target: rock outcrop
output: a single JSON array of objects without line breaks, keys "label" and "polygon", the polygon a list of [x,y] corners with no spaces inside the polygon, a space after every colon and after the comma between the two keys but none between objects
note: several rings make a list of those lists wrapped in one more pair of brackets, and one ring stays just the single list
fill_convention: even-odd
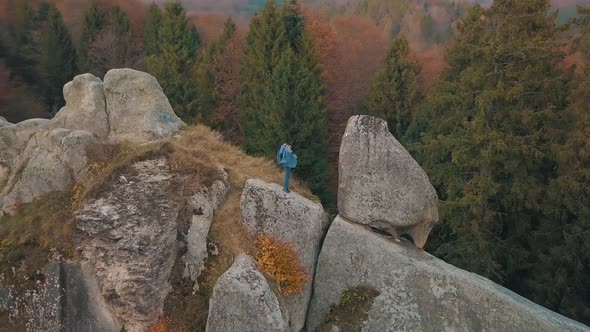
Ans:
[{"label": "rock outcrop", "polygon": [[282,316],[278,300],[261,272],[257,270],[257,263],[247,255],[244,254],[237,256],[232,266],[218,280],[214,288],[210,304],[206,332],[258,332],[262,331],[275,332],[285,332],[289,329]]},{"label": "rock outcrop", "polygon": [[[0,194],[2,192],[12,171],[15,167],[16,159],[25,148],[30,138],[38,131],[47,128],[49,120],[43,119],[32,119],[24,121],[17,124],[8,123],[3,117],[0,123]],[[0,214],[1,216],[2,200],[2,193],[0,196]]]},{"label": "rock outcrop", "polygon": [[[204,188],[190,198],[188,202],[188,211],[191,216],[191,224],[187,232],[186,238],[187,252],[184,258],[185,262],[185,270],[184,275],[194,281],[196,281],[204,269],[205,260],[208,256],[207,245],[207,239],[215,210],[222,204],[229,189],[228,176],[224,169],[219,168],[220,179],[214,181],[211,187]],[[198,282],[194,285],[198,290]]]},{"label": "rock outcrop", "polygon": [[[15,317],[19,315],[26,320],[26,331],[66,331],[89,332],[97,331],[116,332],[121,331],[121,326],[117,319],[108,312],[100,294],[96,280],[93,272],[89,267],[81,265],[77,262],[61,261],[52,261],[43,270],[44,282],[38,289],[26,291],[24,295],[13,287],[2,288],[2,281],[0,277],[0,310],[8,313],[9,317]],[[1,327],[4,324],[0,323],[0,330],[4,331]]]},{"label": "rock outcrop", "polygon": [[374,227],[393,235],[409,234],[418,248],[423,248],[431,228],[438,221],[437,196],[427,176],[418,164],[388,130],[387,123],[381,119],[363,115],[350,117],[340,146],[339,169],[338,205],[339,214],[349,220]]},{"label": "rock outcrop", "polygon": [[61,128],[48,131],[39,131],[29,140],[27,146],[14,163],[11,174],[1,194],[3,211],[13,213],[15,205],[31,202],[36,198],[49,193],[66,189],[84,176],[88,161],[86,154],[86,149],[89,144],[94,141],[94,136],[86,131],[73,131]]},{"label": "rock outcrop", "polygon": [[183,206],[182,197],[182,180],[179,184],[170,171],[164,158],[137,162],[123,176],[128,180],[110,184],[96,199],[84,203],[76,215],[77,237],[77,248],[80,253],[81,262],[93,268],[101,290],[101,294],[113,314],[120,319],[128,331],[145,331],[162,313],[164,300],[171,289],[168,280],[179,250],[179,243],[177,239],[177,219]]},{"label": "rock outcrop", "polygon": [[374,287],[379,294],[374,300],[366,320],[360,323],[363,331],[531,331],[590,331],[587,327],[537,305],[481,276],[461,270],[417,249],[410,242],[396,243],[390,238],[373,232],[364,226],[353,224],[337,217],[329,229],[319,258],[313,297],[307,322],[308,331],[315,331],[325,323],[330,306],[338,304],[344,291],[360,286]]},{"label": "rock outcrop", "polygon": [[66,106],[61,109],[52,120],[38,119],[27,120],[16,124],[9,124],[3,117],[0,121],[0,213],[13,213],[15,204],[28,203],[40,196],[53,191],[67,190],[83,173],[87,165],[86,148],[90,142],[119,142],[124,140],[143,142],[171,137],[184,124],[174,113],[157,80],[149,74],[130,69],[118,69],[109,71],[105,77],[105,83],[90,73],[77,76],[63,87]]},{"label": "rock outcrop", "polygon": [[[279,185],[266,183],[260,180],[252,179],[247,181],[242,193],[241,204],[242,219],[251,234],[266,233],[278,240],[292,243],[303,265],[313,277],[322,241],[328,226],[328,222],[321,204],[312,202],[296,193],[284,193]],[[301,331],[305,324],[305,319],[312,291],[312,283],[304,285],[302,294],[294,294],[286,297],[282,303],[283,311],[287,317],[291,331]]]},{"label": "rock outcrop", "polygon": [[85,130],[95,135],[100,138],[107,138],[110,131],[109,118],[107,112],[107,108],[103,86],[103,82],[98,78],[91,74],[84,74],[75,77],[72,81],[66,84],[63,89],[64,98],[66,102],[66,106],[61,109],[50,122],[49,129],[60,128],[66,128],[76,130]]},{"label": "rock outcrop", "polygon": [[112,69],[105,75],[104,82],[107,110],[109,117],[111,137],[116,140],[145,141],[160,139],[172,136],[184,123],[175,115],[169,102],[157,81],[154,77],[146,73],[130,69]]}]

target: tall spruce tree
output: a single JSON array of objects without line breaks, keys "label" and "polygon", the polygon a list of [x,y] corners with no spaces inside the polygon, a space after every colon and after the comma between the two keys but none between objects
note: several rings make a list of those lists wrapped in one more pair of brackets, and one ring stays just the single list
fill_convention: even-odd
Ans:
[{"label": "tall spruce tree", "polygon": [[15,13],[14,24],[9,39],[6,43],[7,47],[6,56],[6,63],[13,73],[19,76],[28,84],[35,84],[37,80],[37,64],[39,52],[37,48],[37,44],[35,39],[36,33],[36,14],[34,9],[30,7],[26,0],[18,0],[15,4]]},{"label": "tall spruce tree", "polygon": [[590,268],[590,202],[590,75],[590,8],[579,8],[579,18],[575,21],[578,34],[578,50],[582,56],[584,64],[583,73],[574,79],[571,91],[571,103],[568,108],[567,117],[567,127],[562,131],[566,136],[562,144],[554,144],[554,155],[558,165],[557,169],[558,175],[551,183],[549,190],[549,199],[545,202],[546,220],[534,234],[535,263],[530,280],[526,285],[527,289],[532,295],[533,300],[551,309],[573,318],[586,324],[590,324]]},{"label": "tall spruce tree", "polygon": [[283,6],[282,13],[283,23],[285,27],[285,36],[288,43],[293,50],[298,53],[302,52],[303,42],[303,38],[305,26],[304,18],[300,12],[300,7],[299,3],[295,0],[291,0]]},{"label": "tall spruce tree", "polygon": [[242,67],[240,75],[241,87],[239,100],[240,104],[241,120],[244,127],[244,141],[243,146],[246,152],[254,154],[268,153],[268,149],[258,139],[261,122],[260,106],[264,102],[268,81],[280,59],[285,45],[285,30],[279,10],[274,1],[270,0],[266,4],[263,11],[252,18],[246,41],[246,47],[242,61]]},{"label": "tall spruce tree", "polygon": [[378,73],[369,89],[364,107],[367,114],[385,119],[388,123],[389,129],[396,138],[401,139],[409,126],[420,100],[420,95],[417,81],[420,68],[419,64],[409,59],[409,46],[408,41],[403,35],[395,38],[384,60],[384,68]]},{"label": "tall spruce tree", "polygon": [[566,87],[557,69],[562,58],[557,41],[557,30],[554,14],[549,14],[549,3],[544,0],[496,0],[488,10],[475,5],[465,17],[459,29],[459,37],[447,55],[449,66],[434,85],[428,102],[432,112],[432,122],[424,136],[419,156],[439,194],[442,204],[444,219],[429,243],[429,250],[453,264],[493,279],[526,295],[526,281],[534,264],[531,235],[544,219],[543,210],[548,182],[555,165],[551,157],[551,145],[557,139],[552,135],[560,124],[566,102]]},{"label": "tall spruce tree", "polygon": [[38,65],[38,71],[40,75],[40,82],[38,83],[43,101],[47,111],[52,112],[56,111],[65,104],[62,92],[62,87],[73,78],[76,72],[76,52],[69,32],[63,21],[61,14],[55,5],[45,3],[40,6],[38,15],[39,25],[39,47],[40,53]]},{"label": "tall spruce tree", "polygon": [[146,19],[146,23],[144,33],[144,51],[146,56],[150,56],[156,54],[159,50],[159,41],[158,37],[161,26],[162,18],[162,13],[159,7],[153,2],[149,9],[148,14]]},{"label": "tall spruce tree", "polygon": [[157,78],[168,98],[175,112],[186,122],[190,123],[194,122],[198,109],[195,83],[192,78],[192,70],[195,65],[200,44],[200,38],[194,26],[188,24],[185,10],[179,2],[168,2],[165,6],[165,10],[158,35],[158,49],[156,53],[148,56],[146,60],[148,71]]},{"label": "tall spruce tree", "polygon": [[106,12],[98,6],[97,2],[93,2],[85,14],[78,50],[78,63],[79,67],[82,72],[87,72],[90,66],[89,63],[89,49],[99,35],[108,24],[108,16]]},{"label": "tall spruce tree", "polygon": [[257,138],[262,146],[266,148],[265,155],[273,155],[278,145],[284,142],[291,142],[295,148],[299,161],[297,172],[301,178],[307,181],[314,192],[321,195],[325,195],[327,176],[327,116],[322,97],[322,87],[307,63],[302,60],[292,49],[287,48],[281,60],[271,75],[265,96],[264,103],[260,105],[260,125]]},{"label": "tall spruce tree", "polygon": [[327,113],[324,101],[324,88],[321,78],[321,68],[316,57],[313,40],[305,33],[303,22],[298,3],[293,1],[278,10],[273,2],[268,2],[262,14],[253,18],[247,41],[247,46],[242,69],[242,112],[245,129],[245,149],[250,152],[272,157],[282,142],[292,142],[299,157],[298,173],[325,202],[329,200],[326,190],[327,176]]}]

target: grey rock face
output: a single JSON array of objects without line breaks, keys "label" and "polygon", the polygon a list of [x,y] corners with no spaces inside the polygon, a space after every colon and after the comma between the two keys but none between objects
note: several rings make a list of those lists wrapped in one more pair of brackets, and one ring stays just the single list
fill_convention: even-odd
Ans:
[{"label": "grey rock face", "polygon": [[[221,205],[229,189],[227,181],[227,173],[221,169],[219,171],[222,179],[215,181],[210,188],[205,188],[191,197],[188,202],[188,208],[192,215],[191,225],[186,236],[187,248],[187,252],[185,258],[185,276],[189,277],[191,280],[196,281],[204,269],[204,265],[205,261],[208,256],[207,247],[207,238],[215,210]],[[198,290],[198,285],[196,282],[195,286]]]},{"label": "grey rock face", "polygon": [[184,124],[174,113],[171,106],[156,79],[152,76],[146,73],[130,69],[112,69],[105,75],[104,82],[107,110],[109,117],[111,138],[118,141],[126,139],[132,141],[140,142],[170,137]]},{"label": "grey rock face", "polygon": [[288,331],[287,325],[282,316],[278,301],[263,275],[258,271],[257,266],[253,259],[247,255],[243,254],[236,258],[233,264],[218,280],[213,291],[213,297],[210,303],[206,332],[247,332],[274,331],[281,332]]},{"label": "grey rock face", "polygon": [[590,328],[537,305],[481,276],[461,270],[417,249],[407,242],[399,244],[360,225],[353,224],[337,217],[328,232],[319,258],[313,297],[307,322],[308,330],[315,331],[323,324],[330,306],[340,302],[341,294],[349,289],[364,285],[377,289],[381,293],[374,300],[366,321],[362,323],[364,331],[590,331]]},{"label": "grey rock face", "polygon": [[6,118],[0,116],[0,128],[5,126],[9,126],[13,124],[9,122],[5,119]]},{"label": "grey rock face", "polygon": [[[308,269],[313,278],[322,240],[327,228],[328,222],[321,204],[315,203],[293,192],[288,194],[283,192],[281,186],[264,182],[260,180],[251,179],[246,182],[241,199],[241,209],[242,219],[251,234],[264,232],[279,240],[293,243],[303,266]],[[312,291],[312,285],[310,283],[304,286],[303,293],[290,295],[284,299],[283,312],[287,315],[291,331],[299,331],[305,326],[305,319]]]},{"label": "grey rock face", "polygon": [[[7,122],[0,122],[5,125],[0,125],[0,169],[6,168],[7,172],[14,167],[15,160],[25,148],[29,140],[36,132],[47,128],[50,120],[44,119],[29,119],[16,124],[12,124]],[[0,175],[0,185],[2,182],[2,178]]]},{"label": "grey rock face", "polygon": [[51,131],[38,131],[29,141],[26,147],[14,163],[11,174],[2,192],[2,207],[5,212],[12,213],[14,203],[26,203],[31,202],[36,198],[48,193],[67,189],[84,176],[88,162],[86,155],[86,149],[89,143],[93,142],[96,138],[91,133],[84,131],[73,131],[65,129],[56,129]]},{"label": "grey rock face", "polygon": [[350,117],[341,144],[339,162],[338,213],[349,220],[374,227],[394,235],[409,234],[418,248],[422,248],[433,225],[438,221],[437,196],[424,171],[405,149],[390,133],[385,120],[363,115]]},{"label": "grey rock face", "polygon": [[81,261],[93,268],[103,297],[111,312],[122,321],[128,331],[143,331],[162,314],[164,300],[171,289],[168,281],[173,265],[178,253],[177,228],[177,219],[182,206],[182,185],[174,184],[175,179],[168,169],[165,159],[156,159],[136,163],[124,175],[128,181],[111,184],[97,199],[85,202],[76,215],[77,227],[77,248],[80,253]]},{"label": "grey rock face", "polygon": [[19,318],[26,321],[27,331],[69,331],[90,332],[94,331],[113,332],[119,332],[121,328],[120,324],[105,309],[101,298],[98,293],[98,287],[91,270],[75,262],[52,261],[43,268],[44,282],[37,285],[36,289],[18,293],[14,287],[2,288],[2,281],[0,277],[0,308],[0,310],[7,312],[10,317]]},{"label": "grey rock face", "polygon": [[109,119],[106,110],[106,103],[104,93],[103,84],[100,79],[91,74],[84,74],[75,77],[72,81],[66,84],[63,89],[66,106],[61,109],[50,122],[49,129],[59,128],[63,128],[88,131],[101,138],[106,138],[109,133]]}]

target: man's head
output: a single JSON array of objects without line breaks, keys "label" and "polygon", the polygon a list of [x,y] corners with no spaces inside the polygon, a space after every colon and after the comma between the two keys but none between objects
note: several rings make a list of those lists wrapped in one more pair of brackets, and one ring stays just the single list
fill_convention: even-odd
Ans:
[{"label": "man's head", "polygon": [[290,149],[292,148],[290,147],[292,147],[290,143],[286,143],[285,146]]}]

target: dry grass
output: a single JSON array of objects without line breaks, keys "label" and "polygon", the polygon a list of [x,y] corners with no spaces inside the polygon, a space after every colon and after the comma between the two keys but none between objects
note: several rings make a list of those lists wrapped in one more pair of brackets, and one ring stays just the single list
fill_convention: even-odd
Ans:
[{"label": "dry grass", "polygon": [[30,279],[49,259],[51,255],[50,249],[55,249],[67,257],[74,255],[74,245],[72,240],[73,224],[72,211],[69,206],[70,192],[58,192],[37,199],[31,203],[23,204],[13,216],[5,216],[0,219],[0,274],[3,273],[7,276],[12,276],[12,267],[16,268],[18,276]]},{"label": "dry grass", "polygon": [[[282,184],[283,178],[282,171],[275,162],[266,158],[249,156],[237,147],[224,141],[220,134],[203,125],[185,127],[179,134],[170,139],[140,144],[134,144],[127,142],[116,145],[95,145],[88,150],[94,168],[89,177],[78,185],[83,192],[77,195],[81,199],[89,197],[94,197],[101,193],[105,187],[109,183],[124,170],[135,162],[157,157],[166,157],[174,172],[190,175],[191,180],[187,187],[190,191],[194,191],[201,186],[206,186],[218,178],[217,170],[220,165],[229,173],[229,179],[233,188],[242,189],[248,179],[257,178],[267,182]],[[310,190],[296,179],[292,179],[291,189],[309,199],[319,203],[318,198],[312,194]]]},{"label": "dry grass", "polygon": [[[220,134],[203,125],[199,125],[186,128],[180,133],[179,137],[171,140],[175,150],[183,152],[179,154],[173,154],[173,160],[181,162],[192,156],[198,156],[209,163],[209,165],[222,165],[229,171],[231,184],[237,188],[242,188],[247,180],[253,178],[257,178],[267,182],[282,184],[283,176],[281,170],[277,165],[275,161],[265,158],[249,156],[237,147],[225,142]],[[295,179],[292,183],[292,189],[307,198],[318,202],[318,199],[299,181]]]}]

